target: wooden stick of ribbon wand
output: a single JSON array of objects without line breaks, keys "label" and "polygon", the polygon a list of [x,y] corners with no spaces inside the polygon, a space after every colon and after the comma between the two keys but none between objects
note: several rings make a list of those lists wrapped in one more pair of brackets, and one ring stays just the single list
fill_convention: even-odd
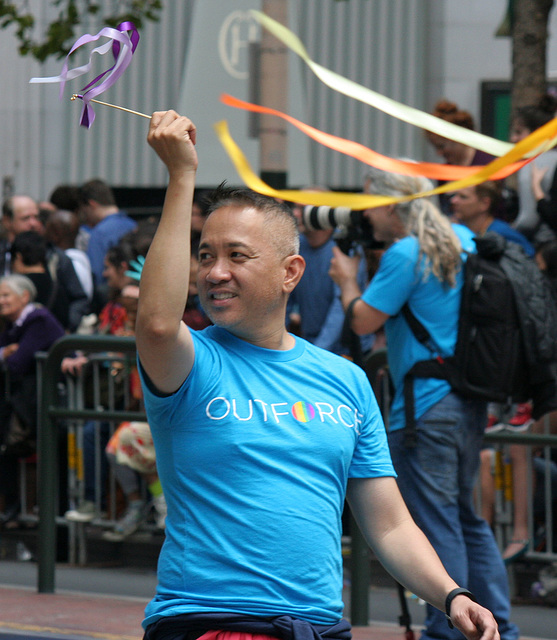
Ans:
[{"label": "wooden stick of ribbon wand", "polygon": [[[95,103],[105,106],[111,107],[120,110],[149,119],[151,119],[151,116],[143,113],[125,108],[120,106],[105,102],[94,99],[90,99],[89,101]],[[73,94],[70,99],[73,101],[77,99],[82,99],[82,96],[77,94]]]}]

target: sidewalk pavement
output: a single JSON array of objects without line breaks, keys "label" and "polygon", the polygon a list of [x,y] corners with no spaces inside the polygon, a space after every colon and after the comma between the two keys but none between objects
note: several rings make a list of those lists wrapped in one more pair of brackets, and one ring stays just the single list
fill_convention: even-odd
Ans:
[{"label": "sidewalk pavement", "polygon": [[[119,598],[113,596],[82,593],[73,593],[42,594],[28,587],[2,586],[0,590],[0,640],[15,638],[22,640],[29,638],[76,640],[142,640],[142,631],[140,625],[147,600],[135,597]],[[354,640],[404,640],[406,630],[396,624],[372,622],[368,627],[353,627]],[[419,639],[419,627],[414,627],[415,637]],[[524,636],[520,640],[530,640]]]},{"label": "sidewalk pavement", "polygon": [[[14,634],[24,638],[63,638],[67,640],[142,640],[142,631],[140,625],[147,601],[139,598],[117,598],[110,596],[84,594],[39,594],[36,590],[24,587],[0,587],[0,640],[7,635]],[[353,631],[355,640],[387,640],[404,638],[404,630],[397,625],[375,624],[369,627],[355,627]]]},{"label": "sidewalk pavement", "polygon": [[[32,562],[13,562],[2,559],[0,563],[0,640],[60,640],[142,640],[141,624],[145,606],[155,592],[156,576],[154,571],[105,566],[89,567],[58,565],[56,573],[56,594],[46,594],[37,592],[37,565]],[[400,612],[400,603],[395,589],[371,586],[369,605],[370,626],[353,628],[354,640],[405,640],[405,629],[397,623]],[[556,610],[551,608],[535,606],[513,606],[513,620],[522,630],[521,640],[548,639],[557,640]],[[418,640],[425,609],[416,598],[407,602],[412,619],[412,630]],[[348,585],[343,595],[346,606],[345,616],[350,617],[350,590]]]},{"label": "sidewalk pavement", "polygon": [[17,633],[30,638],[64,638],[68,640],[91,638],[113,640],[138,640],[142,638],[141,622],[146,601],[136,598],[117,598],[110,596],[83,594],[40,594],[36,590],[25,587],[0,587],[0,640],[5,634]]}]

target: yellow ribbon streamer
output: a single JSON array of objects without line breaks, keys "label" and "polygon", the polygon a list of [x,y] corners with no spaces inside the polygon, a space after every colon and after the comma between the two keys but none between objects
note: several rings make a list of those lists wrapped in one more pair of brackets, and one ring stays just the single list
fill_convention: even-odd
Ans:
[{"label": "yellow ribbon streamer", "polygon": [[489,179],[501,169],[531,153],[538,155],[551,148],[557,144],[557,117],[515,145],[507,153],[481,168],[477,173],[460,180],[449,182],[432,190],[401,197],[337,192],[310,192],[298,190],[276,190],[269,186],[254,173],[243,153],[230,135],[227,122],[223,121],[215,123],[214,130],[244,183],[250,188],[265,195],[300,204],[319,206],[324,205],[333,207],[344,206],[354,210],[361,210],[458,190],[481,183]]},{"label": "yellow ribbon streamer", "polygon": [[279,40],[285,44],[288,48],[301,57],[320,80],[330,88],[384,112],[398,119],[446,138],[486,152],[495,156],[503,156],[513,148],[512,144],[491,137],[459,126],[417,109],[400,103],[360,85],[320,65],[312,60],[299,38],[291,31],[283,25],[257,10],[250,10],[252,15]]}]

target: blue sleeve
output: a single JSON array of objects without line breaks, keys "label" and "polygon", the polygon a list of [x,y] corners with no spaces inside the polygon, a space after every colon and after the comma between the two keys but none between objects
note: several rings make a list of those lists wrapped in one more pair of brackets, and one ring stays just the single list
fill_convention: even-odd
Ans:
[{"label": "blue sleeve", "polygon": [[103,278],[104,263],[105,253],[105,249],[103,244],[95,234],[91,234],[87,248],[87,252],[91,265],[91,270],[96,284],[102,283]]},{"label": "blue sleeve", "polygon": [[349,478],[361,478],[391,476],[396,477],[390,454],[385,427],[381,413],[375,397],[369,386],[366,377],[361,392],[361,396],[367,399],[365,411],[365,418],[361,426],[361,430],[349,470]]}]

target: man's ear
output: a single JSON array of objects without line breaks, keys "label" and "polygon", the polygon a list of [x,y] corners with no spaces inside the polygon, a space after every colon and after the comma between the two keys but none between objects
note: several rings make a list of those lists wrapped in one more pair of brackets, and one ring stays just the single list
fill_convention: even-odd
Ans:
[{"label": "man's ear", "polygon": [[300,280],[304,272],[306,263],[303,257],[297,254],[296,255],[288,256],[285,262],[285,270],[284,289],[286,293],[291,293]]}]

